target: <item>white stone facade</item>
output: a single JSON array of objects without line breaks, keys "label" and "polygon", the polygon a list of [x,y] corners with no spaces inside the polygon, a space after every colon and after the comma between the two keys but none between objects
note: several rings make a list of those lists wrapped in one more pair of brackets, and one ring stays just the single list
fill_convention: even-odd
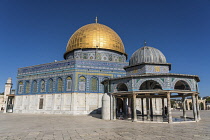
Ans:
[{"label": "white stone facade", "polygon": [[0,108],[3,107],[4,108],[5,107],[4,96],[5,95],[0,95]]},{"label": "white stone facade", "polygon": [[48,114],[70,114],[75,115],[90,114],[90,113],[99,109],[102,107],[102,98],[103,94],[97,93],[63,93],[61,94],[46,94],[26,95],[16,96],[14,108],[14,113],[27,113]]}]

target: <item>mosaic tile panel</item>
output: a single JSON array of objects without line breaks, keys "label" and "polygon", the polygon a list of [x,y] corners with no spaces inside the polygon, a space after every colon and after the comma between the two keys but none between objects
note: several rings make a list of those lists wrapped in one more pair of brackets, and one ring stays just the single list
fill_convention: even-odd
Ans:
[{"label": "mosaic tile panel", "polygon": [[135,75],[147,73],[169,73],[169,68],[168,66],[156,65],[140,65],[138,66],[137,66],[129,68],[126,69],[126,75],[130,76],[131,75]]},{"label": "mosaic tile panel", "polygon": [[[78,73],[86,77],[85,90],[82,92],[89,93],[103,93],[104,91],[103,85],[101,83],[105,77],[106,78],[120,77],[125,75],[125,71],[124,71],[123,67],[129,63],[125,62],[121,63],[117,62],[110,62],[91,60],[64,60],[66,61],[62,61],[45,64],[27,67],[21,68],[20,67],[17,79],[19,81],[23,81],[25,84],[25,81],[30,81],[31,84],[35,79],[37,82],[37,91],[32,93],[31,88],[29,94],[24,91],[21,93],[15,93],[20,95],[35,94],[43,94],[58,93],[62,93],[66,92],[68,93],[77,92],[81,92],[78,88],[79,82],[77,81],[78,77]],[[95,91],[96,87],[92,88],[90,86],[91,81],[90,78],[95,76],[99,79],[97,89]],[[72,85],[72,89],[70,90],[67,89],[67,79],[65,79],[69,76],[72,77],[72,83],[78,83]],[[45,86],[46,90],[44,91],[42,90],[41,81],[44,80],[45,82]],[[58,79],[59,78],[61,78],[63,82],[59,84]],[[23,85],[24,89],[26,88],[24,83]],[[51,79],[52,81],[49,80]],[[17,87],[19,86],[18,84]]]}]

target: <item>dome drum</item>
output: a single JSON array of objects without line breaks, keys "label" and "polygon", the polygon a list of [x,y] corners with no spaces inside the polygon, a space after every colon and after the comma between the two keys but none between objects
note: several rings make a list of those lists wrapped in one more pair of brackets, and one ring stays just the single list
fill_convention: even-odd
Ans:
[{"label": "dome drum", "polygon": [[162,53],[162,52],[155,48],[147,46],[145,46],[141,48],[134,52],[130,59],[129,64],[130,65],[123,68],[126,70],[126,75],[131,75],[151,73],[169,73],[169,72],[171,69],[171,64],[166,62],[166,58],[165,57]]},{"label": "dome drum", "polygon": [[126,58],[127,59],[125,55],[115,51],[103,49],[76,49],[78,50],[74,50],[66,54],[66,59],[81,59],[98,60],[103,61],[120,62],[126,62]]}]

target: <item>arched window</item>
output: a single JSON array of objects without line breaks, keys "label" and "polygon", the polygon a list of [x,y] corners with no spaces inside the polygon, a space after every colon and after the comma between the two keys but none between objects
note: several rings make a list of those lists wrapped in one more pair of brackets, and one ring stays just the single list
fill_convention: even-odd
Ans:
[{"label": "arched window", "polygon": [[57,90],[58,92],[62,92],[63,90],[63,82],[62,78],[58,78],[58,79],[57,83],[58,81],[57,86]]},{"label": "arched window", "polygon": [[82,77],[79,77],[79,91],[85,91],[86,89],[86,78],[84,76],[80,76]]},{"label": "arched window", "polygon": [[40,86],[41,90],[39,91],[44,92],[46,91],[45,81],[43,80],[41,80]]},{"label": "arched window", "polygon": [[18,92],[19,94],[23,93],[23,82],[21,80],[18,84]]},{"label": "arched window", "polygon": [[96,77],[92,77],[91,79],[90,86],[90,91],[98,91],[98,79]]},{"label": "arched window", "polygon": [[30,93],[30,85],[29,81],[26,81],[26,91],[24,92],[29,93]]},{"label": "arched window", "polygon": [[49,79],[48,84],[48,92],[53,92],[53,79]]},{"label": "arched window", "polygon": [[35,93],[37,92],[37,82],[38,81],[34,80],[32,86],[32,92]]},{"label": "arched window", "polygon": [[66,78],[66,91],[71,91],[72,82],[72,78],[70,76]]}]

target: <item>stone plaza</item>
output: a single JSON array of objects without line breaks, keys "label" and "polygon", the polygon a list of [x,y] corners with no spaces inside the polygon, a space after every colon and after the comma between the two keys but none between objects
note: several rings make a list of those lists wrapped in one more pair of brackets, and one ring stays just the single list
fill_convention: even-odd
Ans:
[{"label": "stone plaza", "polygon": [[[18,114],[8,113],[6,114],[0,113],[0,139],[3,140],[53,140],[94,140],[101,139],[106,140],[111,139],[117,140],[117,139],[121,140],[134,139],[149,140],[153,139],[158,140],[193,140],[191,139],[200,140],[205,140],[210,139],[210,111],[203,111],[202,109],[201,114],[202,119],[198,123],[194,122],[174,122],[171,124],[166,123],[142,122],[134,122],[127,120],[123,120],[107,121],[100,119],[100,115],[78,116],[69,115],[35,114]],[[176,110],[173,113],[173,117],[177,117],[182,115],[182,111]],[[192,111],[187,111],[187,115],[192,117],[193,115]]]}]

